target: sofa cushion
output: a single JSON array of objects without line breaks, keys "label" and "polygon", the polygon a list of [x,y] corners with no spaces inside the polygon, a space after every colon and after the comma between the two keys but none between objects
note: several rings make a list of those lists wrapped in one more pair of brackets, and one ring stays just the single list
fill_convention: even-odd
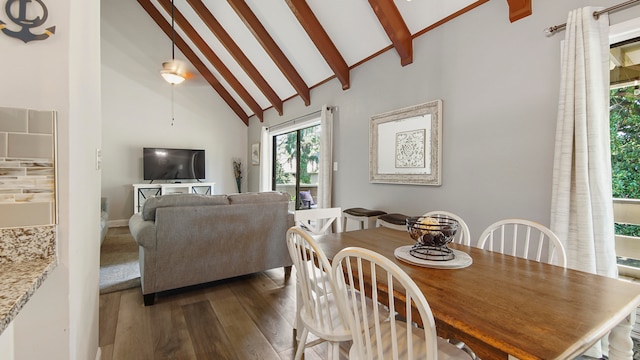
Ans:
[{"label": "sofa cushion", "polygon": [[227,195],[214,195],[192,194],[170,194],[150,198],[146,200],[143,207],[142,216],[145,221],[155,221],[156,209],[161,207],[184,206],[189,206],[228,205],[229,201]]},{"label": "sofa cushion", "polygon": [[231,194],[227,196],[230,204],[262,203],[271,202],[286,202],[290,201],[290,195],[287,193],[273,191],[271,192],[247,193]]}]

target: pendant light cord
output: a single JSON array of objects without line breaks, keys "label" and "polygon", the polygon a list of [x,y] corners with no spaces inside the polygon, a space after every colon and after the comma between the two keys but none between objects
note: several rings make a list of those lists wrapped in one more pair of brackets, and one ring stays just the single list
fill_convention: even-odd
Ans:
[{"label": "pendant light cord", "polygon": [[174,114],[174,84],[171,84],[171,126],[174,126],[175,117]]},{"label": "pendant light cord", "polygon": [[[174,0],[171,0],[171,20],[172,22],[171,27],[172,31],[171,35],[172,47],[172,60],[175,61],[175,27]],[[174,108],[174,85],[172,82],[171,87],[171,126],[174,126],[175,117]],[[173,63],[172,66],[176,66]]]},{"label": "pendant light cord", "polygon": [[171,35],[172,47],[172,60],[175,60],[175,28],[174,5],[174,0],[172,0],[171,3],[171,14],[172,26],[171,24],[172,31]]}]

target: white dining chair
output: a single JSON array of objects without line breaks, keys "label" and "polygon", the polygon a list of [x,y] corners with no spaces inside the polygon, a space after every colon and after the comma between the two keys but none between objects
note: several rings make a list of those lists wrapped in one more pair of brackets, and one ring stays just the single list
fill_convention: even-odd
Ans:
[{"label": "white dining chair", "polygon": [[[458,215],[454,213],[448,211],[440,210],[433,210],[435,211],[430,211],[422,215],[424,217],[442,217],[442,218],[455,220],[458,224],[458,229],[454,237],[453,242],[459,244],[470,246],[471,244],[471,237],[469,228],[465,221]],[[453,339],[447,339],[447,341],[453,344],[460,349],[461,349],[470,354],[473,359],[477,359],[477,357],[471,348],[461,341]]]},{"label": "white dining chair", "polygon": [[423,217],[442,217],[455,220],[459,225],[458,231],[457,231],[455,236],[453,242],[456,243],[469,246],[471,245],[471,237],[469,228],[465,221],[458,215],[447,211],[439,210],[434,210],[436,211],[431,211],[424,214]]},{"label": "white dining chair", "polygon": [[[425,359],[429,360],[442,359],[471,359],[469,355],[444,339],[437,337],[434,318],[425,296],[415,283],[401,268],[385,257],[371,250],[355,247],[349,247],[339,252],[333,259],[332,270],[336,285],[338,305],[347,316],[349,328],[352,329],[353,343],[349,352],[349,359]],[[363,298],[359,296],[363,286],[366,288],[366,294],[371,297],[374,308],[362,306]],[[382,317],[376,312],[382,309],[389,312],[390,316]],[[373,311],[374,322],[369,322],[372,317],[369,311]]]},{"label": "white dining chair", "polygon": [[342,211],[340,207],[335,207],[333,208],[320,208],[300,210],[295,211],[294,216],[295,224],[304,228],[315,235],[322,235],[331,232],[331,226],[335,225],[335,232],[339,233],[343,231],[341,218],[342,214]]},{"label": "white dining chair", "polygon": [[522,219],[505,219],[496,222],[488,226],[481,235],[478,241],[479,248],[528,259],[551,264],[563,267],[566,267],[566,255],[564,247],[557,236],[550,229],[543,225],[533,221]]},{"label": "white dining chair", "polygon": [[[328,354],[329,358],[339,359],[339,347],[341,342],[351,340],[352,336],[340,311],[336,304],[334,297],[335,283],[331,275],[331,266],[326,257],[309,232],[300,227],[296,226],[287,230],[287,246],[296,271],[297,281],[296,285],[298,294],[296,301],[300,304],[296,316],[296,321],[299,322],[297,332],[302,328],[295,356],[296,360],[301,359],[305,348],[313,346],[325,341],[329,344]],[[319,338],[314,341],[306,343],[309,331]]]},{"label": "white dining chair", "polygon": [[[334,224],[336,233],[342,232],[342,220],[341,222],[342,211],[340,207],[336,207],[334,208],[319,208],[300,210],[295,211],[294,216],[295,225],[299,226],[315,236],[325,234],[331,232],[332,226]],[[296,339],[300,340],[301,333],[298,331],[301,327],[300,318],[296,316],[295,331]],[[299,286],[296,291],[296,298],[297,314],[299,314],[303,303],[300,300]]]}]

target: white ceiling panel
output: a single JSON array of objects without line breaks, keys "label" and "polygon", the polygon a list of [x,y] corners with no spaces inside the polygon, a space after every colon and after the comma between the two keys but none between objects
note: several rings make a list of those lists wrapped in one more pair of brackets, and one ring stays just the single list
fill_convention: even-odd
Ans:
[{"label": "white ceiling panel", "polygon": [[332,75],[331,69],[324,60],[321,54],[306,33],[304,29],[299,23],[285,1],[246,0],[246,2],[260,20],[266,29],[302,77],[307,85],[311,86],[326,79]]},{"label": "white ceiling panel", "polygon": [[[174,2],[175,7],[183,14],[194,28],[198,29],[198,33],[204,40],[222,62],[234,76],[252,96],[262,109],[272,106],[269,101],[234,58],[200,18],[194,10],[187,4],[185,0],[180,0],[183,4],[180,6],[178,1]],[[248,108],[246,104],[221,75],[220,73],[193,44],[179,27],[176,27],[176,32],[180,34],[185,40],[191,44],[193,50],[198,53],[199,57],[216,76],[216,78],[225,88],[243,107]],[[171,20],[169,15],[168,21]]]},{"label": "white ceiling panel", "polygon": [[478,1],[475,0],[415,0],[411,1],[403,0],[395,0],[395,3],[403,17],[411,33],[414,34],[422,30],[448,16]]},{"label": "white ceiling panel", "polygon": [[[296,96],[307,103],[311,102],[311,88],[335,76],[345,89],[350,88],[349,75],[350,67],[391,46],[395,46],[397,51],[407,63],[411,62],[412,47],[401,41],[392,43],[387,33],[402,34],[404,23],[412,35],[472,5],[481,5],[484,0],[396,0],[391,4],[396,6],[401,17],[401,22],[393,15],[394,9],[381,10],[386,29],[370,5],[378,3],[384,9],[388,4],[378,0],[173,0],[175,8],[184,16],[197,34],[215,54],[237,81],[223,78],[224,70],[217,69],[204,55],[191,38],[187,27],[183,28],[176,21],[176,31],[206,68],[230,95],[230,100],[221,89],[220,94],[243,122],[248,123],[249,117],[256,115],[261,120],[264,112],[272,108],[283,112],[283,102]],[[136,0],[162,31],[157,31],[158,36],[168,36],[163,33],[170,29],[171,11],[165,11],[161,1],[170,7],[170,0]],[[193,9],[200,6],[209,11],[240,50],[240,56],[234,56]],[[103,14],[111,14],[127,11],[130,0],[110,0],[103,3]],[[206,83],[201,73],[194,78],[185,80],[186,86]],[[158,61],[157,68],[161,69],[162,61],[169,60],[171,40],[167,40],[167,59]],[[255,68],[259,76],[246,70]],[[160,51],[145,50],[151,55]],[[261,77],[267,85],[260,85]],[[184,56],[178,51],[175,57]],[[110,21],[116,22],[112,15]]]},{"label": "white ceiling panel", "polygon": [[226,1],[214,0],[209,0],[204,3],[229,35],[268,83],[281,98],[286,98],[295,95],[295,90],[280,71],[275,63],[274,63],[255,37],[236,14]]},{"label": "white ceiling panel", "polygon": [[352,65],[368,57],[391,44],[391,41],[385,32],[368,2],[364,1],[322,0],[309,0],[308,4],[344,58],[348,65]]}]

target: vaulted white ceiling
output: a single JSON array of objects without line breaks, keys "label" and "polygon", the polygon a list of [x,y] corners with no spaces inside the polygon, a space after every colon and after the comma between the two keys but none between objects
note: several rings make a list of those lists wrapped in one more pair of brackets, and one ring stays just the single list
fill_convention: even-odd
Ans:
[{"label": "vaulted white ceiling", "polygon": [[[178,55],[183,56],[195,77],[186,81],[205,81],[212,86],[244,123],[248,124],[249,117],[255,116],[262,121],[264,111],[273,107],[282,116],[284,100],[310,102],[310,88],[337,77],[343,90],[350,87],[349,70],[385,51],[395,51],[398,55],[398,67],[412,63],[412,40],[435,27],[484,3],[489,0],[270,0],[174,0],[173,7],[171,0],[138,0],[139,4],[170,39],[173,33]],[[508,0],[510,20],[514,21],[529,14],[531,10],[530,0]],[[174,33],[172,29],[172,11],[174,22]]]}]

